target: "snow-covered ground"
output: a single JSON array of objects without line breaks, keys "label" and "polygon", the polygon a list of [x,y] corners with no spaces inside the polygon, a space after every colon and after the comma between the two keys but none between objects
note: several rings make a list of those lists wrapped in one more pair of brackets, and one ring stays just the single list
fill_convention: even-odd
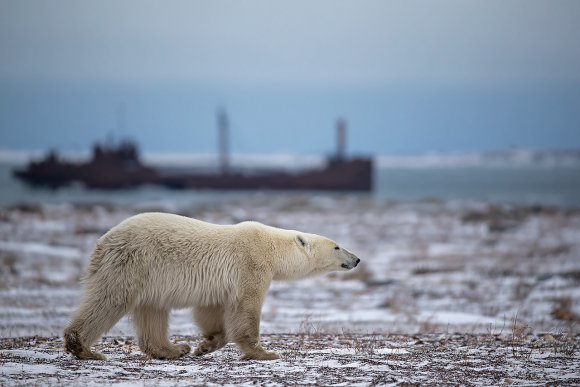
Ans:
[{"label": "snow-covered ground", "polygon": [[[265,346],[282,354],[281,360],[262,362],[240,361],[237,349],[230,344],[221,350],[203,357],[188,356],[174,361],[154,360],[141,355],[132,337],[105,337],[96,347],[108,356],[107,362],[73,360],[62,351],[61,338],[32,337],[16,339],[0,339],[0,381],[8,385],[111,385],[134,386],[213,385],[217,384],[238,385],[410,385],[524,385],[528,386],[561,385],[576,385],[580,382],[579,359],[571,352],[574,345],[564,336],[532,336],[524,339],[491,335],[462,335],[432,334],[415,337],[403,335],[362,335],[337,333],[333,334],[286,334],[264,335],[262,339]],[[191,337],[177,336],[173,340],[191,342]]]},{"label": "snow-covered ground", "polygon": [[[122,207],[106,204],[94,205],[11,206],[0,210],[0,334],[2,342],[0,379],[15,384],[47,377],[54,383],[80,379],[84,366],[60,351],[62,343],[57,339],[81,296],[78,281],[96,239],[109,228],[134,213],[152,210],[172,211],[215,223],[231,223],[251,219],[275,226],[328,235],[363,259],[356,271],[296,282],[272,284],[263,309],[262,326],[263,337],[286,357],[279,362],[253,364],[254,373],[265,379],[235,379],[231,382],[283,382],[279,375],[301,375],[301,382],[392,383],[400,381],[425,383],[431,369],[444,369],[443,358],[456,365],[467,364],[479,375],[488,375],[483,385],[525,381],[525,373],[507,371],[521,362],[531,374],[542,368],[547,380],[579,383],[580,263],[580,211],[537,206],[517,207],[468,202],[448,202],[430,201],[397,203],[362,197],[267,194],[263,193],[225,203],[180,207],[163,204]],[[101,370],[94,381],[146,384],[149,376],[163,380],[161,374],[173,375],[167,383],[203,383],[203,376],[237,359],[235,347],[213,354],[207,359],[188,359],[175,362],[144,361],[135,345],[128,352],[116,347],[105,339],[112,363],[91,363],[91,370]],[[171,333],[192,342],[198,334],[186,309],[172,313]],[[126,317],[109,332],[109,336],[124,337],[134,335],[130,322]],[[497,356],[512,358],[494,378],[492,370]],[[455,344],[446,347],[434,345],[446,337]],[[334,371],[336,379],[316,379]],[[304,348],[293,355],[298,340]],[[227,379],[210,379],[206,382],[225,383]],[[413,379],[403,369],[413,370],[417,378]],[[493,343],[471,346],[492,338]],[[49,339],[22,339],[35,335]],[[514,351],[515,338],[522,348]],[[405,369],[403,362],[417,361]],[[250,367],[234,361],[234,367]],[[351,344],[340,344],[340,336]],[[390,336],[398,338],[388,345]],[[429,342],[428,349],[417,350]]]}]

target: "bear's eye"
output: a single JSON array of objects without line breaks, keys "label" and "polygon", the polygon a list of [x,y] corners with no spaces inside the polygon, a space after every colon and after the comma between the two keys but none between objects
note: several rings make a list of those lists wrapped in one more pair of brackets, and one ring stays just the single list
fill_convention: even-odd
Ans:
[{"label": "bear's eye", "polygon": [[340,250],[341,249],[337,246],[336,245],[334,249],[336,250]]}]

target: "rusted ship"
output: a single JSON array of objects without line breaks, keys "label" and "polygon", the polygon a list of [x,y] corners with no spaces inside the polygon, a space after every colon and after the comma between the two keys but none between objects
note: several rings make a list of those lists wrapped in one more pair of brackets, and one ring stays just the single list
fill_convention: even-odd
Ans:
[{"label": "rusted ship", "polygon": [[84,162],[79,162],[62,159],[55,151],[51,151],[44,159],[31,162],[23,169],[13,171],[14,176],[32,185],[57,188],[75,183],[80,183],[88,188],[113,189],[127,188],[145,184],[156,184],[159,180],[159,175],[155,169],[144,165],[140,162],[137,147],[133,142],[125,141],[117,145],[111,144],[94,144],[91,160]]},{"label": "rusted ship", "polygon": [[325,167],[297,172],[267,170],[262,172],[240,170],[230,165],[228,143],[228,120],[224,112],[219,112],[218,117],[219,149],[219,172],[168,172],[145,165],[140,161],[138,149],[134,142],[124,141],[119,144],[94,144],[91,159],[85,162],[77,162],[63,159],[53,150],[43,159],[31,162],[23,169],[14,171],[14,176],[31,184],[56,188],[78,182],[88,188],[111,189],[119,189],[147,185],[159,185],[175,189],[201,189],[234,190],[264,189],[283,190],[372,191],[373,167],[372,160],[366,157],[346,158],[346,123],[339,119],[337,126],[337,149],[335,154],[328,158]]}]

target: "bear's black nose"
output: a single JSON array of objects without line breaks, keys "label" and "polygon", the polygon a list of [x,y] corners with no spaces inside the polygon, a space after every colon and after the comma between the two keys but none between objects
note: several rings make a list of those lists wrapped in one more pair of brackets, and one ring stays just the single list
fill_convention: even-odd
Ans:
[{"label": "bear's black nose", "polygon": [[358,257],[355,264],[356,267],[360,261],[360,260]]}]

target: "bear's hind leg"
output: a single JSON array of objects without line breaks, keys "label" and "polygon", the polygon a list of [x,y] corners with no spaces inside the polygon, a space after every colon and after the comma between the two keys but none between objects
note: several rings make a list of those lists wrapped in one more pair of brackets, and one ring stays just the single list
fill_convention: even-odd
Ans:
[{"label": "bear's hind leg", "polygon": [[64,331],[65,351],[69,352],[79,359],[92,360],[106,360],[105,356],[99,353],[92,352],[90,348],[92,344],[105,332],[109,330],[127,311],[127,306],[115,306],[107,305],[101,301],[86,300],[81,305],[71,322]]},{"label": "bear's hind leg", "polygon": [[168,327],[169,311],[167,310],[154,308],[149,306],[137,306],[133,312],[133,321],[137,331],[139,339],[139,345],[142,351],[153,358],[162,359],[175,359],[184,356],[190,352],[190,347],[186,344],[173,345],[168,339]]},{"label": "bear's hind leg", "polygon": [[193,309],[194,314],[194,318],[203,335],[204,339],[203,340],[194,351],[194,355],[199,356],[213,352],[221,348],[227,344],[227,338],[224,329],[224,310],[223,306],[215,305],[217,306],[198,306]]}]

